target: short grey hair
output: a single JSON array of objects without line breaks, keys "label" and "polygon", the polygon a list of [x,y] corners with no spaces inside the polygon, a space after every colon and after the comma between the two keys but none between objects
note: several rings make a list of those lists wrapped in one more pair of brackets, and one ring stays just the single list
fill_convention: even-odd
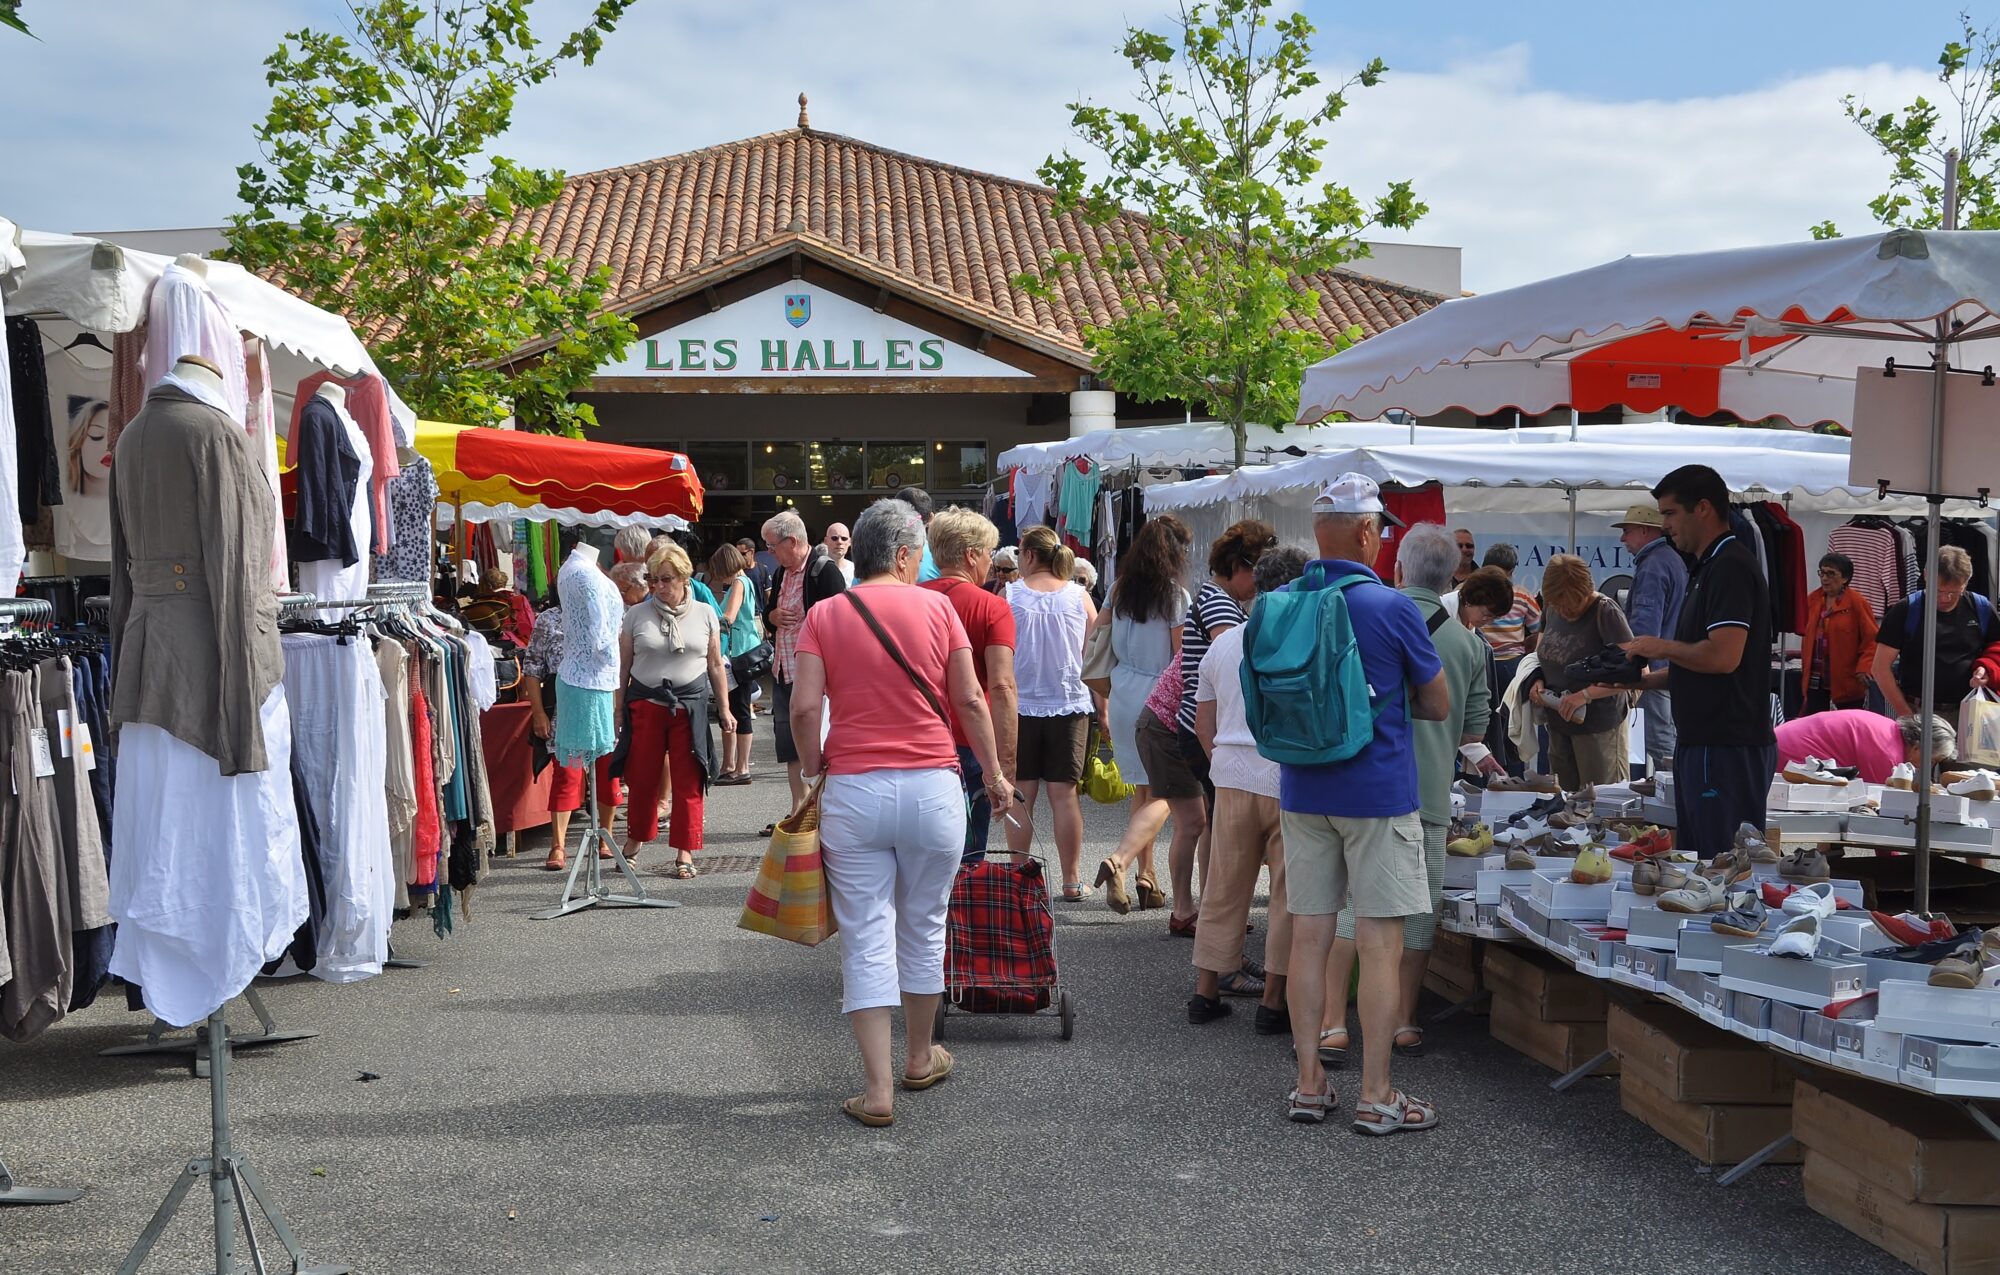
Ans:
[{"label": "short grey hair", "polygon": [[803,519],[795,510],[784,510],[770,518],[763,524],[763,532],[775,541],[790,540],[802,544],[810,544],[809,536]]},{"label": "short grey hair", "polygon": [[1301,576],[1310,559],[1306,552],[1294,546],[1282,546],[1263,553],[1253,570],[1253,580],[1259,592],[1273,592]]},{"label": "short grey hair", "polygon": [[1454,534],[1439,524],[1418,522],[1403,533],[1396,550],[1396,563],[1406,585],[1442,594],[1448,590],[1461,559]]},{"label": "short grey hair", "polygon": [[609,572],[610,579],[622,589],[627,586],[644,587],[646,567],[643,560],[636,561],[628,560],[615,565]]},{"label": "short grey hair", "polygon": [[[1934,715],[1928,718],[1932,750],[1934,760],[1950,761],[1956,758],[1957,732],[1951,724]],[[1925,718],[1918,714],[1909,714],[1896,719],[1902,742],[1906,748],[1920,747],[1923,735]]]},{"label": "short grey hair", "polygon": [[1497,567],[1511,574],[1519,565],[1519,554],[1514,545],[1506,543],[1497,543],[1487,548],[1480,565]]},{"label": "short grey hair", "polygon": [[652,534],[647,528],[636,525],[629,525],[617,531],[613,546],[624,561],[643,563],[648,555],[652,541]]},{"label": "short grey hair", "polygon": [[1071,580],[1088,590],[1094,590],[1099,578],[1097,570],[1091,562],[1080,557],[1075,560]]},{"label": "short grey hair", "polygon": [[853,526],[851,553],[857,579],[867,579],[886,574],[894,567],[898,549],[907,549],[914,553],[922,553],[926,527],[917,510],[907,501],[886,497],[871,504]]}]

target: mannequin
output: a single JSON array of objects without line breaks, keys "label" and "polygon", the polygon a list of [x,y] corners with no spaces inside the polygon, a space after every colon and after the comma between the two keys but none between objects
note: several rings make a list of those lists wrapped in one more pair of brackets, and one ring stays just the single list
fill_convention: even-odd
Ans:
[{"label": "mannequin", "polygon": [[119,765],[109,889],[111,915],[120,927],[110,970],[142,988],[149,1010],[176,1027],[199,1021],[246,987],[263,964],[282,955],[309,908],[290,773],[290,716],[283,688],[275,600],[264,561],[278,512],[246,434],[222,402],[227,379],[214,360],[183,354],[174,363],[118,438],[111,474],[113,720]]},{"label": "mannequin", "polygon": [[618,640],[625,609],[619,591],[601,567],[596,547],[579,541],[558,573],[558,592],[563,611],[563,644],[558,676],[554,750],[556,760],[565,765],[589,764],[613,750],[616,732],[613,702],[618,685]]},{"label": "mannequin", "polygon": [[[346,390],[331,381],[320,384],[302,412],[294,440],[299,471],[299,502],[292,547],[299,560],[299,588],[324,600],[350,600],[364,596],[369,571],[366,550],[372,534],[368,484],[372,472],[371,453],[362,429],[346,409]],[[330,611],[323,618],[339,618]]]},{"label": "mannequin", "polygon": [[179,254],[175,259],[174,264],[199,276],[206,280],[208,272],[208,262],[206,258],[198,254],[190,252]]}]

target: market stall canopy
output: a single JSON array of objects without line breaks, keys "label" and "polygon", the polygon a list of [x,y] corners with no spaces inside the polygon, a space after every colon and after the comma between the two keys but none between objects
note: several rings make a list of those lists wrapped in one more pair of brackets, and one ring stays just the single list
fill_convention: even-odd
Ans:
[{"label": "market stall canopy", "polygon": [[551,435],[419,421],[415,449],[431,462],[439,485],[441,502],[462,506],[466,521],[549,519],[569,525],[616,526],[630,523],[671,527],[670,520],[698,520],[703,509],[704,491],[685,455],[676,452],[595,442]]},{"label": "market stall canopy", "polygon": [[[72,323],[79,330],[106,335],[132,331],[146,320],[149,291],[174,258],[95,239],[22,229],[0,218],[0,236],[18,244],[26,265],[5,281],[8,314]],[[318,308],[231,262],[209,260],[204,278],[238,330],[263,340],[273,351],[273,370],[280,417],[289,415],[291,387],[322,368],[348,376],[380,372],[343,316]],[[414,424],[415,416],[390,388],[391,409],[403,433]],[[65,344],[71,333],[56,333]]]},{"label": "market stall canopy", "polygon": [[1310,423],[1335,412],[1370,420],[1396,408],[1423,417],[1456,408],[1477,413],[1623,407],[1644,411],[1673,407],[1699,416],[1727,412],[1746,420],[1778,418],[1799,426],[1852,420],[1856,368],[1895,359],[1906,365],[1927,365],[1939,321],[1946,322],[1957,368],[2000,363],[2000,232],[1899,230],[1849,238],[1680,255],[1636,256],[1520,287],[1451,301],[1310,368],[1304,380],[1299,420]]},{"label": "market stall canopy", "polygon": [[[1829,438],[1840,447],[1822,451],[1718,445],[1707,447],[1683,435],[1675,441],[1651,445],[1567,441],[1529,447],[1462,441],[1449,445],[1387,446],[1331,450],[1277,465],[1249,466],[1223,477],[1149,487],[1146,493],[1147,512],[1235,500],[1254,500],[1293,491],[1307,502],[1320,486],[1346,471],[1360,472],[1384,484],[1416,487],[1435,482],[1447,487],[1618,491],[1618,499],[1629,501],[1633,492],[1648,492],[1667,472],[1697,457],[1717,468],[1732,491],[1819,496],[1838,492],[1844,498],[1874,494],[1849,487],[1846,439]],[[1703,430],[1716,435],[1754,436],[1763,432],[1683,425],[1676,431]],[[1524,507],[1549,503],[1545,496],[1522,502]]]}]

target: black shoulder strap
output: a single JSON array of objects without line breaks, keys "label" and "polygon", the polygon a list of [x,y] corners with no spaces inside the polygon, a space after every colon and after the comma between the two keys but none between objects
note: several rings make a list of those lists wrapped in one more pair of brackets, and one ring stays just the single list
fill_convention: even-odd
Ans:
[{"label": "black shoulder strap", "polygon": [[1426,622],[1427,633],[1434,637],[1449,617],[1448,612],[1441,604],[1434,613]]},{"label": "black shoulder strap", "polygon": [[907,675],[949,731],[951,724],[949,716],[931,688],[915,670],[877,619],[859,597],[857,590],[847,589],[842,594],[851,602],[894,661]]}]

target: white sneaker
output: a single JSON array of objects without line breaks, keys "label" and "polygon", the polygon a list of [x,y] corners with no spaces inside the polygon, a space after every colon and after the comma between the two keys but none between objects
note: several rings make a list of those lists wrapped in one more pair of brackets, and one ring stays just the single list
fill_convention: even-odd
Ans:
[{"label": "white sneaker", "polygon": [[1792,917],[1811,915],[1823,918],[1832,915],[1838,907],[1832,885],[1828,882],[1821,882],[1796,888],[1783,900],[1782,911]]},{"label": "white sneaker", "polygon": [[1994,799],[1997,791],[1994,777],[1990,772],[1979,771],[1958,782],[1950,784],[1947,789],[1948,794],[1967,797],[1974,800],[1989,801]]},{"label": "white sneaker", "polygon": [[1768,949],[1768,954],[1775,957],[1810,960],[1815,956],[1821,935],[1821,917],[1817,912],[1797,915],[1785,925]]},{"label": "white sneaker", "polygon": [[1915,769],[1913,763],[1906,762],[1895,765],[1885,782],[1885,787],[1909,791],[1914,791]]}]

